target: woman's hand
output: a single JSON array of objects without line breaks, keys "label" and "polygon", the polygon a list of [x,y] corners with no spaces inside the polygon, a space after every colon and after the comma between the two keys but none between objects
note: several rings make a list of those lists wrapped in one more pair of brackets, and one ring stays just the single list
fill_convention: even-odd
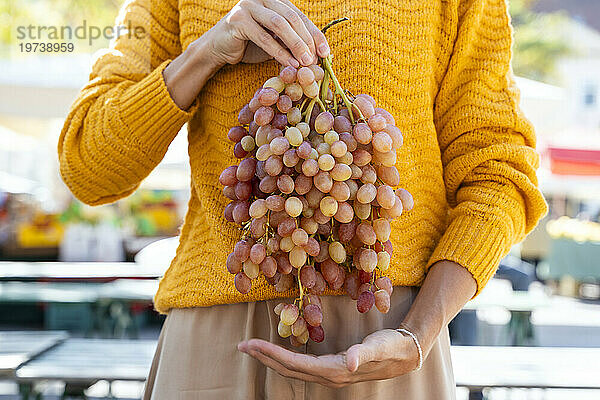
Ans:
[{"label": "woman's hand", "polygon": [[412,338],[391,329],[385,329],[373,333],[365,338],[362,343],[354,345],[342,353],[318,356],[293,352],[266,341],[258,339],[253,339],[243,342],[238,345],[239,350],[252,356],[268,367],[273,369],[281,375],[306,381],[315,382],[334,388],[339,388],[354,383],[366,381],[388,379],[408,373],[417,368],[419,360],[418,350]]},{"label": "woman's hand", "polygon": [[190,44],[186,50],[166,67],[163,74],[167,88],[174,102],[182,109],[188,109],[208,79],[219,69],[226,64],[235,64],[240,62],[255,63],[262,62],[273,58],[285,66],[310,65],[316,61],[316,56],[325,57],[329,55],[330,50],[324,35],[303,13],[288,0],[241,0],[232,10],[207,32]]},{"label": "woman's hand", "polygon": [[209,31],[212,54],[218,64],[235,64],[240,62],[257,63],[273,58],[283,65],[291,65],[295,67],[302,65],[310,65],[316,61],[316,56],[324,57],[328,56],[330,51],[324,35],[304,14],[289,1],[285,0],[242,0],[234,6],[230,12]]}]

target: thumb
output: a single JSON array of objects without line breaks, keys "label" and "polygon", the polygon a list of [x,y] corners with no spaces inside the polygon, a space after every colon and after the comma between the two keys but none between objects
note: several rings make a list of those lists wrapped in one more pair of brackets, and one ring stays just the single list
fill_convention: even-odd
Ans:
[{"label": "thumb", "polygon": [[365,344],[355,344],[348,349],[346,353],[346,361],[347,367],[350,372],[354,372],[362,365],[369,362],[374,360],[376,355],[376,351],[372,346]]}]

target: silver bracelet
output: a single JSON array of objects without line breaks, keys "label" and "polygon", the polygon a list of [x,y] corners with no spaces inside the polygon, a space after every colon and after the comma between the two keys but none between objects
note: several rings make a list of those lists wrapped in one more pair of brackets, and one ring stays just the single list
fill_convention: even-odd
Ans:
[{"label": "silver bracelet", "polygon": [[419,359],[418,366],[415,370],[416,371],[420,370],[422,368],[423,362],[423,358],[422,349],[418,340],[415,334],[414,334],[408,330],[403,328],[397,328],[396,331],[407,334],[412,338],[415,343],[418,350]]}]

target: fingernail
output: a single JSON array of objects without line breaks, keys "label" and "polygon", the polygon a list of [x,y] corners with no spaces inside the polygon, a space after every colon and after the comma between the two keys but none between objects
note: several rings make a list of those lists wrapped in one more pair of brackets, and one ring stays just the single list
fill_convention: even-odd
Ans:
[{"label": "fingernail", "polygon": [[300,64],[299,63],[295,58],[290,58],[289,63],[292,66],[296,68],[298,68]]},{"label": "fingernail", "polygon": [[330,51],[330,49],[327,43],[321,43],[318,48],[320,53],[322,57],[326,57],[329,55]]},{"label": "fingernail", "polygon": [[301,56],[301,60],[304,65],[310,65],[313,58],[308,52],[306,52]]},{"label": "fingernail", "polygon": [[237,349],[240,351],[244,352],[245,350],[245,345],[244,347],[245,343],[244,342],[240,342],[239,344],[238,342]]}]

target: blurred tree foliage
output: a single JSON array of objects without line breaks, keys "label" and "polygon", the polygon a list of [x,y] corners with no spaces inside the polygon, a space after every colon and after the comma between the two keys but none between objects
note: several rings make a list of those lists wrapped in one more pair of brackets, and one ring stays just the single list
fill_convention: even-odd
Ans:
[{"label": "blurred tree foliage", "polygon": [[510,10],[514,32],[513,58],[512,63],[515,74],[532,79],[549,82],[555,81],[555,69],[558,59],[569,54],[573,51],[564,33],[565,28],[570,22],[568,15],[562,12],[546,13],[537,13],[532,10],[532,6],[537,0],[510,0]]},{"label": "blurred tree foliage", "polygon": [[[36,26],[69,26],[73,27],[80,26],[86,21],[87,26],[92,25],[100,27],[113,26],[123,0],[0,0],[0,47],[16,47],[21,41],[17,39],[17,27],[22,26],[27,27],[31,25]],[[102,38],[93,42],[91,46],[86,40],[82,40],[76,46],[79,51],[92,52],[108,45],[108,39]]]}]

